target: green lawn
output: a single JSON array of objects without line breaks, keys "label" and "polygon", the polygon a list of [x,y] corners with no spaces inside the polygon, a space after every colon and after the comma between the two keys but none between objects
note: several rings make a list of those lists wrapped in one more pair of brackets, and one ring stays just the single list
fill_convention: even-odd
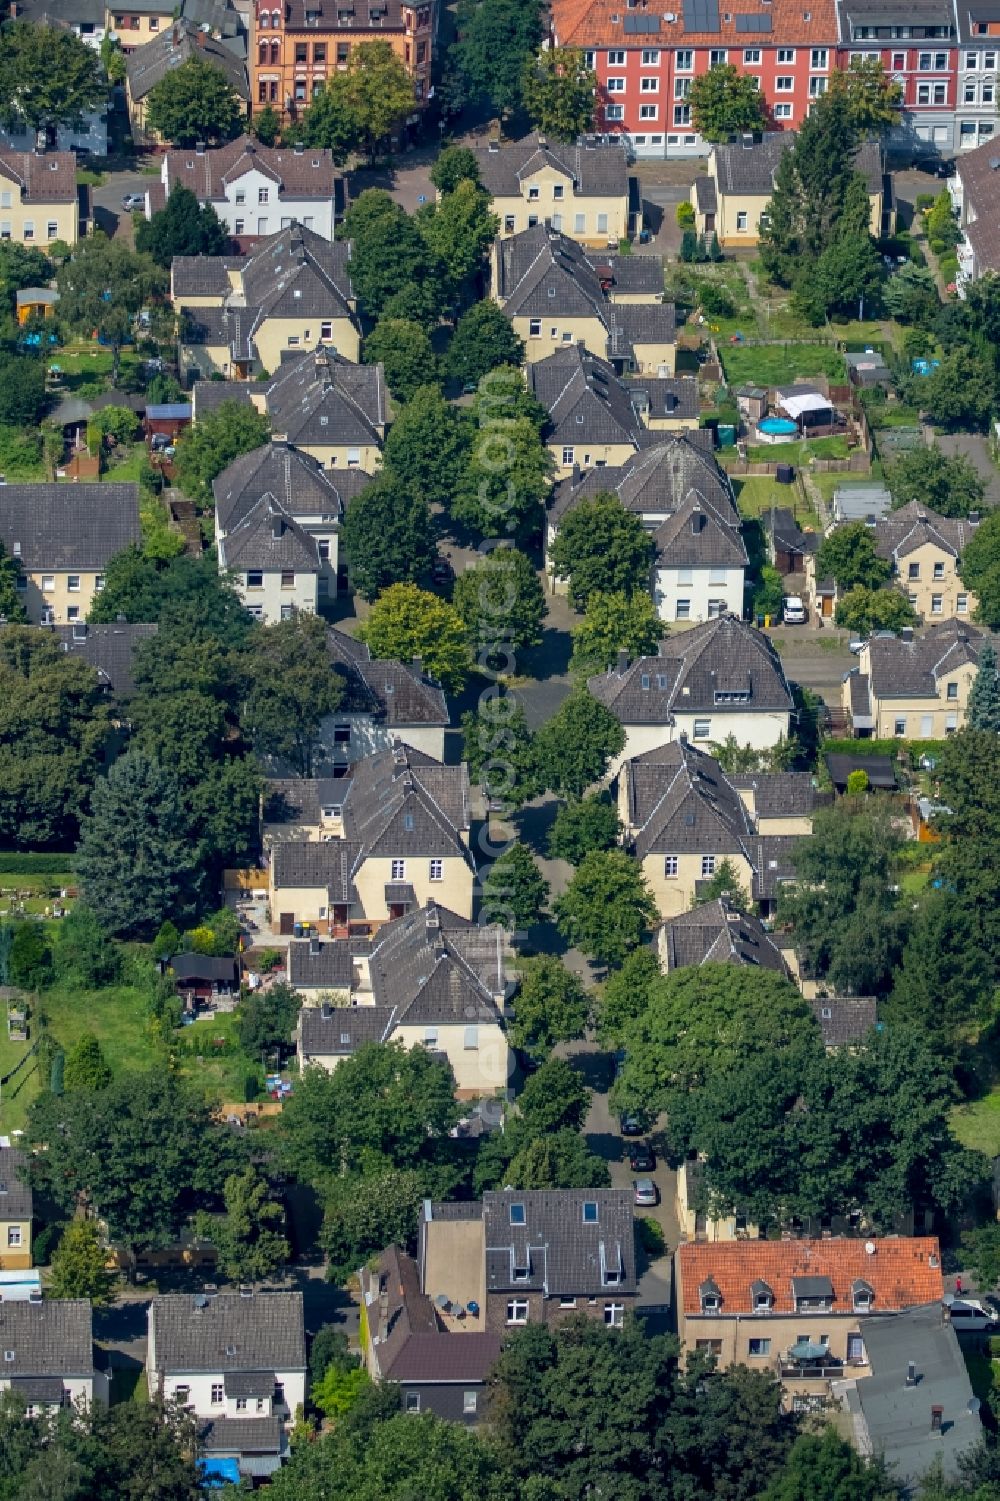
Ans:
[{"label": "green lawn", "polygon": [[725,346],[719,350],[728,383],[736,386],[748,383],[768,387],[791,384],[796,378],[823,375],[833,379],[844,379],[845,369],[843,358],[834,348],[816,344],[801,345]]},{"label": "green lawn", "polygon": [[[75,877],[70,871],[51,874],[26,875],[0,872],[0,917],[7,915],[10,911],[20,912],[22,901],[24,913],[39,914],[52,907],[54,900],[60,900],[59,891],[75,884]],[[63,905],[72,908],[74,898],[67,898]],[[26,892],[31,895],[22,896]]]},{"label": "green lawn", "polygon": [[754,476],[743,478],[736,476],[732,480],[740,512],[747,517],[759,516],[770,510],[772,505],[778,508],[792,508],[799,526],[804,529],[818,529],[819,523],[818,518],[812,509],[802,504],[797,490],[793,486],[781,485],[768,476]]},{"label": "green lawn", "polygon": [[[263,1086],[263,1070],[259,1062],[251,1059],[238,1049],[237,1018],[230,1012],[194,1022],[173,1035],[171,1053],[180,1073],[197,1082],[209,1098],[229,1102],[243,1101],[245,1080],[248,1074],[255,1073]],[[218,1039],[222,1039],[235,1051],[212,1057]]]},{"label": "green lawn", "polygon": [[801,439],[779,444],[764,444],[748,449],[748,458],[750,463],[789,463],[799,465],[807,463],[810,458],[826,460],[847,458],[851,451],[847,438],[841,434],[829,437],[808,440]]},{"label": "green lawn", "polygon": [[956,1137],[967,1148],[983,1151],[989,1158],[1000,1154],[1000,1089],[994,1089],[991,1093],[976,1101],[954,1107],[951,1113],[951,1126]]}]

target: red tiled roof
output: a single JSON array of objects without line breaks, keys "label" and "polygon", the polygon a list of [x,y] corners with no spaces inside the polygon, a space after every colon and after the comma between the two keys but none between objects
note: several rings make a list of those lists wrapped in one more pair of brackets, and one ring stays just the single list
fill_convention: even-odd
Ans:
[{"label": "red tiled roof", "polygon": [[[875,1241],[851,1238],[777,1241],[750,1240],[682,1245],[678,1251],[685,1315],[701,1314],[699,1286],[712,1279],[722,1294],[722,1316],[751,1313],[754,1305],[751,1284],[757,1280],[767,1284],[774,1296],[773,1314],[791,1314],[796,1311],[792,1294],[792,1277],[829,1277],[834,1290],[833,1312],[850,1312],[853,1306],[852,1283],[859,1278],[874,1288],[873,1312],[895,1311],[940,1300],[943,1294],[940,1248],[936,1237],[909,1238],[893,1237]],[[867,1253],[865,1245],[875,1245],[874,1254]]]},{"label": "red tiled roof", "polygon": [[[658,32],[626,33],[624,17],[637,14],[621,0],[552,0],[552,26],[559,45],[586,48],[606,46],[651,48],[718,47],[727,43],[738,50],[750,45],[757,47],[817,43],[835,47],[838,33],[834,0],[771,0],[767,5],[758,0],[743,0],[729,12],[720,9],[718,30],[710,32],[686,31],[683,22],[683,0],[672,8],[678,19],[671,23],[661,18]],[[762,33],[737,29],[737,19],[756,13],[770,17],[770,28]]]}]

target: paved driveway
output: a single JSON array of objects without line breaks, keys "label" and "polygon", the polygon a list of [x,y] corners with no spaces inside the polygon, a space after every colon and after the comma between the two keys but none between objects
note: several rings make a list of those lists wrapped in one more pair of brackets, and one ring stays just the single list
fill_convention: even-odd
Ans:
[{"label": "paved driveway", "polygon": [[133,229],[131,215],[122,209],[122,199],[126,193],[144,193],[156,179],[132,168],[125,171],[108,172],[102,186],[92,189],[92,199],[96,226],[112,238],[119,238],[131,245],[133,241]]}]

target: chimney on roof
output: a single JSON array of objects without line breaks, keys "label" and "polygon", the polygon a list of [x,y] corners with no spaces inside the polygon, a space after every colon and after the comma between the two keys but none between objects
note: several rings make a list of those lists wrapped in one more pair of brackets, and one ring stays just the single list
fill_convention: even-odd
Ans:
[{"label": "chimney on roof", "polygon": [[303,155],[304,151],[304,143],[300,141],[295,141],[293,149],[293,154],[297,156]]},{"label": "chimney on roof", "polygon": [[272,448],[283,449],[288,448],[288,442],[287,435],[283,433],[273,433],[271,439]]},{"label": "chimney on roof", "polygon": [[931,1432],[941,1432],[943,1428],[943,1406],[935,1404],[931,1409]]},{"label": "chimney on roof", "polygon": [[905,643],[912,643],[913,639],[913,628],[910,626],[903,626],[900,632],[900,639]]},{"label": "chimney on roof", "polygon": [[616,670],[620,676],[627,671],[629,664],[629,653],[623,649],[617,652]]},{"label": "chimney on roof", "polygon": [[197,156],[204,156],[206,148],[206,145],[204,141],[200,141],[196,143],[195,151]]},{"label": "chimney on roof", "polygon": [[752,149],[754,145],[754,136],[752,132],[743,132],[741,135],[741,139],[743,150]]},{"label": "chimney on roof", "polygon": [[916,1362],[910,1361],[907,1366],[907,1372],[904,1385],[908,1388],[916,1387],[917,1381]]},{"label": "chimney on roof", "polygon": [[411,663],[411,667],[414,674],[418,677],[422,676],[422,659],[419,657],[413,657]]},{"label": "chimney on roof", "polygon": [[181,32],[179,25],[175,24],[173,29],[172,38],[172,46],[175,47],[179,46],[180,42]]},{"label": "chimney on roof", "polygon": [[331,1020],[333,1015],[333,1005],[328,1001],[322,1001],[320,1009],[321,1019],[325,1021]]},{"label": "chimney on roof", "polygon": [[440,930],[440,915],[436,903],[429,899],[426,912],[426,927],[428,931],[436,930]]},{"label": "chimney on roof", "polygon": [[318,935],[310,935],[309,942],[309,953],[314,956],[319,955],[321,948],[320,940]]},{"label": "chimney on roof", "polygon": [[[198,46],[204,49],[205,41],[205,33],[201,30],[199,30],[195,33]],[[248,1295],[252,1296],[252,1292]]]}]

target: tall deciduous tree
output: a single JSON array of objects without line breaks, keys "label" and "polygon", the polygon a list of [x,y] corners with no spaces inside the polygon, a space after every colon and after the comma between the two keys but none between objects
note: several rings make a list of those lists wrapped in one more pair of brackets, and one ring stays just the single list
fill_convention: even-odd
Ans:
[{"label": "tall deciduous tree", "polygon": [[576,504],[562,519],[550,552],[551,564],[556,575],[568,580],[571,599],[578,609],[585,609],[592,595],[622,593],[629,595],[648,587],[654,547],[638,516],[626,510],[616,495],[604,492]]},{"label": "tall deciduous tree", "polygon": [[413,83],[403,63],[387,41],[380,40],[352,46],[347,67],[330,74],[325,86],[306,112],[305,121],[306,137],[310,144],[330,148],[342,164],[350,150],[357,150],[369,157],[398,130],[415,107]]},{"label": "tall deciduous tree", "polygon": [[625,732],[620,721],[582,687],[573,692],[535,735],[534,755],[538,779],[542,786],[564,797],[581,795],[605,774],[609,763],[625,746]]},{"label": "tall deciduous tree", "polygon": [[609,966],[621,963],[630,951],[638,946],[657,917],[655,904],[638,863],[623,850],[591,851],[584,857],[566,889],[553,903],[557,924],[564,937],[584,953]]},{"label": "tall deciduous tree", "polygon": [[88,338],[96,331],[113,349],[112,381],[117,383],[121,348],[131,336],[136,315],[150,301],[164,292],[166,285],[164,273],[148,256],[135,254],[123,242],[108,240],[103,234],[95,234],[78,243],[71,259],[60,267],[57,278],[60,317],[70,327]]},{"label": "tall deciduous tree", "polygon": [[174,256],[217,256],[227,254],[231,247],[230,233],[210,203],[200,204],[195,194],[185,186],[177,185],[171,192],[164,207],[149,219],[140,218],[136,227],[135,238],[137,250],[149,254],[156,263],[169,270]]},{"label": "tall deciduous tree", "polygon": [[453,145],[445,148],[441,151],[430,170],[430,181],[443,194],[452,193],[464,180],[476,184],[480,183],[480,173],[475,152],[466,146]]},{"label": "tall deciduous tree", "polygon": [[452,377],[464,385],[476,384],[491,371],[501,366],[518,366],[524,358],[524,345],[501,308],[490,299],[474,303],[459,319],[447,353],[447,370]]},{"label": "tall deciduous tree", "polygon": [[106,1088],[112,1082],[112,1072],[105,1058],[97,1038],[92,1032],[85,1032],[67,1056],[64,1071],[64,1087],[66,1091],[80,1090],[92,1093]]},{"label": "tall deciduous tree", "polygon": [[595,592],[588,597],[584,620],[572,629],[573,648],[571,667],[586,677],[601,672],[614,664],[620,651],[626,651],[631,658],[653,654],[667,630],[658,616],[653,598],[646,592],[627,593],[620,591],[610,594]]},{"label": "tall deciduous tree", "polygon": [[499,221],[490,208],[490,195],[477,183],[466,179],[462,181],[437,204],[429,204],[418,210],[417,221],[419,229],[433,256],[444,269],[449,298],[456,301],[483,266],[485,256],[497,233]]},{"label": "tall deciduous tree", "polygon": [[869,589],[859,583],[846,592],[838,601],[836,611],[836,623],[860,635],[867,637],[877,630],[885,629],[895,631],[916,624],[919,618],[906,597],[896,588]]},{"label": "tall deciduous tree", "polygon": [[739,73],[733,64],[717,64],[695,78],[692,82],[689,98],[694,125],[706,140],[713,142],[726,141],[731,134],[764,130],[767,119],[766,104],[755,77]]},{"label": "tall deciduous tree", "polygon": [[[399,411],[388,432],[383,451],[383,463],[409,495],[420,498],[429,506],[446,507],[462,484],[469,454],[469,434],[459,412],[445,400],[439,388],[432,385],[419,388]],[[392,581],[401,581],[405,576],[398,573]]]},{"label": "tall deciduous tree", "polygon": [[460,574],[454,585],[453,601],[466,623],[472,648],[480,665],[501,673],[513,673],[518,655],[540,645],[542,638],[542,623],[547,611],[542,583],[531,559],[516,549],[499,547],[489,553],[473,567]]},{"label": "tall deciduous tree", "polygon": [[30,130],[51,132],[57,125],[69,123],[97,109],[105,101],[106,87],[102,79],[98,55],[70,29],[20,19],[4,25],[0,59],[0,121],[16,129],[22,121]]},{"label": "tall deciduous tree", "polygon": [[[89,816],[82,822],[76,869],[88,904],[109,933],[132,937],[152,937],[166,917],[191,912],[196,908],[199,871],[194,833],[173,774],[139,752],[131,752],[113,765],[106,778],[94,785]],[[127,881],[122,879],[123,869],[129,872]]]},{"label": "tall deciduous tree", "polygon": [[888,582],[891,570],[888,562],[877,555],[871,531],[863,522],[851,522],[834,529],[821,543],[816,556],[817,578],[834,578],[840,590],[846,591],[859,584],[869,590],[877,589]]},{"label": "tall deciduous tree", "polygon": [[522,88],[524,105],[531,121],[538,131],[557,140],[570,143],[593,128],[596,103],[597,78],[592,68],[588,67],[583,53],[577,49],[565,47],[548,47],[526,63]]},{"label": "tall deciduous tree", "polygon": [[449,63],[459,74],[470,99],[488,99],[503,116],[521,103],[525,64],[537,51],[544,35],[538,0],[463,0],[457,14],[459,39],[449,53]]},{"label": "tall deciduous tree", "polygon": [[20,561],[8,555],[4,546],[0,541],[0,612],[9,624],[27,624],[27,613],[21,601],[18,582],[21,577]]},{"label": "tall deciduous tree", "polygon": [[541,955],[519,961],[520,981],[514,1000],[514,1020],[511,1027],[511,1037],[517,1046],[538,1057],[546,1056],[557,1041],[571,1040],[582,1036],[588,1021],[591,1007],[590,998],[578,977],[552,955]]},{"label": "tall deciduous tree", "polygon": [[208,505],[212,499],[212,482],[234,459],[265,444],[270,436],[270,425],[267,416],[237,401],[226,401],[183,432],[178,441],[175,462],[178,481],[186,493],[201,504]]},{"label": "tall deciduous tree", "polygon": [[391,585],[378,597],[368,617],[356,633],[375,656],[408,662],[419,658],[425,671],[448,691],[457,693],[464,684],[473,663],[463,618],[452,605],[410,582]]},{"label": "tall deciduous tree", "polygon": [[368,364],[382,363],[386,381],[392,395],[405,402],[411,399],[418,390],[434,383],[438,373],[438,362],[427,332],[417,322],[407,319],[383,316],[364,342],[363,358]]},{"label": "tall deciduous tree", "polygon": [[513,1156],[503,1176],[504,1186],[526,1190],[583,1189],[611,1187],[611,1179],[607,1162],[589,1150],[584,1137],[572,1130],[561,1129],[531,1139]]},{"label": "tall deciduous tree", "polygon": [[94,1220],[72,1220],[66,1227],[52,1256],[51,1272],[48,1290],[52,1297],[60,1299],[89,1299],[92,1304],[100,1306],[113,1301],[116,1278],[108,1268],[108,1249],[102,1239],[98,1225]]},{"label": "tall deciduous tree", "polygon": [[443,305],[442,268],[431,254],[415,222],[383,189],[365,189],[351,205],[340,227],[340,237],[352,241],[351,277],[358,299],[370,317],[379,318],[391,298],[415,286],[425,290],[431,302],[439,308]]},{"label": "tall deciduous tree", "polygon": [[470,780],[483,788],[486,795],[512,809],[518,809],[538,793],[540,787],[532,740],[522,706],[514,696],[496,689],[482,695],[475,711],[468,711],[462,716],[463,758],[469,765]]},{"label": "tall deciduous tree", "polygon": [[608,850],[616,845],[621,829],[615,806],[607,792],[569,801],[560,809],[549,832],[548,851],[553,858],[564,859],[576,866],[592,850]]},{"label": "tall deciduous tree", "polygon": [[331,669],[325,623],[316,615],[300,613],[262,629],[255,636],[246,656],[248,684],[243,719],[259,751],[289,760],[300,776],[311,776],[313,750],[322,720],[336,709],[343,695],[343,679]]},{"label": "tall deciduous tree", "polygon": [[437,554],[436,538],[427,501],[390,468],[378,477],[349,503],[342,531],[342,542],[347,556],[352,585],[366,599],[373,602],[383,590],[395,584],[412,583],[428,573]]},{"label": "tall deciduous tree", "polygon": [[151,89],[147,99],[146,118],[148,127],[164,140],[179,146],[190,147],[201,141],[214,145],[235,136],[243,108],[224,73],[205,57],[195,56],[169,70]]},{"label": "tall deciduous tree", "polygon": [[959,571],[963,582],[978,598],[976,617],[982,623],[994,629],[1000,628],[1000,509],[986,515],[965,548],[959,566]]},{"label": "tall deciduous tree", "polygon": [[526,547],[538,536],[542,526],[544,504],[551,490],[552,458],[542,441],[536,424],[527,416],[480,418],[474,439],[464,487],[454,498],[451,509],[454,519],[485,538],[502,538]]},{"label": "tall deciduous tree", "polygon": [[511,930],[524,930],[539,921],[550,890],[548,881],[543,876],[534,857],[525,845],[515,842],[490,866],[483,880],[483,913],[487,920],[499,923]]},{"label": "tall deciduous tree", "polygon": [[962,517],[981,508],[985,492],[984,482],[973,464],[963,455],[949,455],[937,444],[921,444],[905,452],[887,468],[886,479],[894,510],[914,501],[941,516]]},{"label": "tall deciduous tree", "polygon": [[252,1164],[227,1177],[224,1186],[225,1216],[211,1222],[211,1237],[216,1248],[221,1269],[232,1282],[261,1282],[276,1273],[290,1258],[290,1245],[284,1234],[284,1212],[281,1204],[272,1198],[270,1185]]},{"label": "tall deciduous tree", "polygon": [[835,69],[830,80],[830,92],[843,92],[846,97],[850,121],[862,136],[871,132],[882,133],[899,122],[903,93],[901,85],[887,76],[880,56],[853,57],[847,70]]}]

